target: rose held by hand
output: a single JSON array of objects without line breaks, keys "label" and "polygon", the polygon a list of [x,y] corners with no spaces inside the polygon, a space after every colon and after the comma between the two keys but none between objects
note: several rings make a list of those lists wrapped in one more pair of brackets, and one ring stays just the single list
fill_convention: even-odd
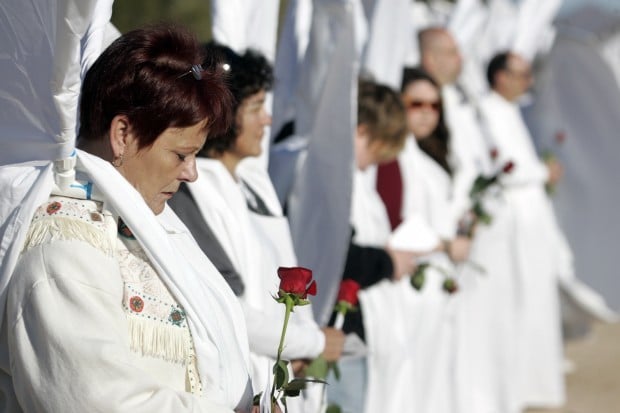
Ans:
[{"label": "rose held by hand", "polygon": [[281,292],[293,294],[297,295],[300,299],[306,299],[308,295],[316,295],[317,290],[316,287],[316,282],[312,280],[312,271],[306,268],[300,267],[280,267],[278,270],[278,277],[281,279],[279,288]]},{"label": "rose held by hand", "polygon": [[361,286],[355,281],[350,279],[346,279],[341,282],[340,290],[339,291],[337,300],[338,302],[343,301],[351,305],[352,306],[356,306],[358,302],[358,292]]}]

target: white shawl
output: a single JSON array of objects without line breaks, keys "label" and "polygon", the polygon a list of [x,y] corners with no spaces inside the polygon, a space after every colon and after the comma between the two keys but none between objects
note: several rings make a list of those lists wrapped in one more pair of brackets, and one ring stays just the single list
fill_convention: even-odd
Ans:
[{"label": "white shawl", "polygon": [[[139,193],[108,163],[97,157],[78,150],[78,172],[85,173],[92,181],[96,192],[95,197],[100,198],[126,222],[142,245],[161,278],[175,298],[184,308],[187,314],[198,360],[198,367],[204,391],[204,397],[231,408],[248,404],[250,400],[248,343],[243,316],[236,299],[217,271],[199,248],[187,229],[168,207],[158,217],[150,210]],[[12,165],[0,168],[2,190],[9,190],[12,200],[24,199],[19,207],[10,211],[2,207],[2,273],[1,282],[2,300],[6,299],[7,287],[35,208],[46,200],[52,190],[53,181],[51,163]]]},{"label": "white shawl", "polygon": [[141,196],[110,164],[97,157],[78,150],[78,158],[83,169],[93,181],[94,186],[103,196],[107,204],[123,218],[143,247],[160,276],[177,301],[183,306],[187,314],[198,359],[198,366],[206,398],[234,408],[252,394],[248,394],[249,355],[246,330],[242,312],[235,297],[213,265],[199,248],[189,231],[169,207],[156,217],[146,204]]}]

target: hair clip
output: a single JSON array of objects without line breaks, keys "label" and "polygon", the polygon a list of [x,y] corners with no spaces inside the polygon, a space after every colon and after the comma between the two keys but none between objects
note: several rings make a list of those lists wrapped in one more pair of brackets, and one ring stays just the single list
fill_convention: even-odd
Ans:
[{"label": "hair clip", "polygon": [[190,70],[184,73],[177,77],[177,79],[181,78],[189,74],[193,74],[191,75],[197,80],[201,80],[203,75],[203,67],[199,64],[194,64],[196,65],[192,65]]}]

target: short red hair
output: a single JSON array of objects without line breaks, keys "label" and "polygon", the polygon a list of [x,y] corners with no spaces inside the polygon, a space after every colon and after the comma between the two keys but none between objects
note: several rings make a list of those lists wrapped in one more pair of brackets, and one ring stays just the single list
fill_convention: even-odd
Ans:
[{"label": "short red hair", "polygon": [[110,45],[101,55],[85,75],[80,102],[80,122],[79,139],[97,140],[107,136],[112,119],[118,115],[126,115],[139,142],[139,148],[149,147],[163,131],[170,127],[189,127],[207,119],[205,130],[209,130],[211,134],[220,134],[228,129],[232,121],[232,96],[225,83],[223,73],[214,68],[202,72],[201,79],[197,79],[189,72],[193,65],[200,65],[204,59],[201,47],[193,34],[185,29],[170,25],[156,25],[126,33]]}]

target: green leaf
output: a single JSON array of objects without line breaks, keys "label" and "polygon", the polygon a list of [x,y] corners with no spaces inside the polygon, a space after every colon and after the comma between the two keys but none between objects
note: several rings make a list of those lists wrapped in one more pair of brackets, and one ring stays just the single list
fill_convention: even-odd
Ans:
[{"label": "green leaf", "polygon": [[421,290],[425,282],[425,273],[427,269],[431,265],[427,262],[419,264],[410,279],[410,283],[417,291]]},{"label": "green leaf", "polygon": [[305,376],[312,377],[320,379],[326,379],[329,367],[327,362],[321,354],[315,359],[306,367],[305,372]]},{"label": "green leaf", "polygon": [[297,378],[292,380],[284,386],[285,391],[286,390],[295,391],[301,390],[306,388],[306,380]]},{"label": "green leaf", "polygon": [[281,389],[288,381],[288,374],[287,361],[281,360],[274,364],[273,371],[275,379],[276,388]]},{"label": "green leaf", "polygon": [[260,400],[261,398],[263,393],[261,391],[260,393],[254,396],[253,399],[252,405],[255,406],[259,406],[260,404]]},{"label": "green leaf", "polygon": [[296,391],[305,389],[307,387],[307,383],[316,383],[327,384],[327,382],[323,380],[318,379],[300,378],[295,378],[288,383],[283,386],[285,391]]},{"label": "green leaf", "polygon": [[336,380],[340,381],[341,377],[340,369],[339,368],[337,363],[335,362],[331,362],[333,363],[330,363],[334,373]]},{"label": "green leaf", "polygon": [[413,288],[414,288],[419,291],[420,290],[421,290],[425,282],[425,274],[423,273],[418,273],[416,270],[416,273],[411,277],[410,282]]},{"label": "green leaf", "polygon": [[301,391],[297,389],[285,389],[284,391],[284,395],[287,397],[295,397],[299,396]]},{"label": "green leaf", "polygon": [[327,407],[326,413],[342,413],[342,411],[339,405],[331,404]]}]

